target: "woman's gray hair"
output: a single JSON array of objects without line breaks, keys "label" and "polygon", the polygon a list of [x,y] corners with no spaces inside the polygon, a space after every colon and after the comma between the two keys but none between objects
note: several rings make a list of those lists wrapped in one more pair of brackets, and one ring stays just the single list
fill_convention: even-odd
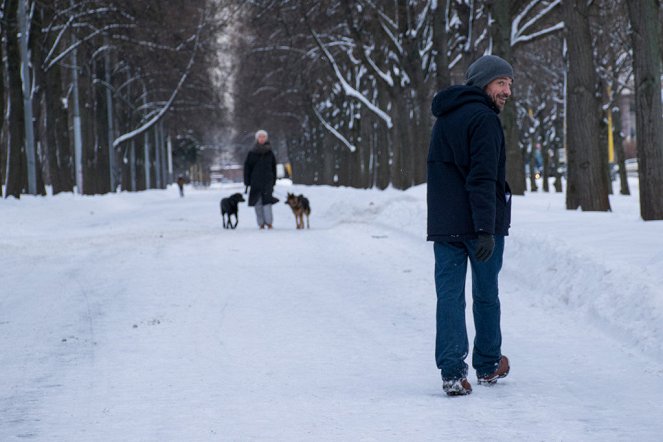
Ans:
[{"label": "woman's gray hair", "polygon": [[258,130],[255,134],[255,137],[256,141],[257,141],[260,135],[264,135],[266,139],[268,139],[268,135],[267,131],[260,129],[262,130]]}]

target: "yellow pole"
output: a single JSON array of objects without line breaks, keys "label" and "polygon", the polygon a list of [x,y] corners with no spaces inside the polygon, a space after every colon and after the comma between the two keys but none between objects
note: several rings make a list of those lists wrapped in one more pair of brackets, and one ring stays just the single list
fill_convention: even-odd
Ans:
[{"label": "yellow pole", "polygon": [[607,117],[608,122],[607,127],[608,125],[608,157],[609,163],[614,163],[614,146],[613,131],[612,114],[611,109],[608,109],[608,119]]},{"label": "yellow pole", "polygon": [[[614,163],[614,142],[613,133],[612,112],[610,106],[607,111],[607,115],[608,145],[608,157],[609,163]],[[607,85],[607,91],[608,99],[610,100],[612,96],[611,89],[610,85]]]}]

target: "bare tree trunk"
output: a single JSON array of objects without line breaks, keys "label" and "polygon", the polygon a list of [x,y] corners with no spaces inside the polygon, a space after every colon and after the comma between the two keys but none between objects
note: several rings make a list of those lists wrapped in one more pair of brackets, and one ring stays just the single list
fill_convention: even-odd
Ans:
[{"label": "bare tree trunk", "polygon": [[[524,195],[526,188],[526,180],[523,161],[523,157],[518,144],[518,128],[516,122],[516,111],[514,103],[508,103],[500,114],[505,136],[506,160],[506,179],[509,183],[512,193],[516,195]],[[494,22],[491,28],[491,34],[493,41],[493,53],[511,62],[512,58],[511,35],[511,16],[512,0],[496,0],[488,5]]]},{"label": "bare tree trunk", "polygon": [[[4,15],[3,13],[0,17],[0,198],[2,198],[4,185],[3,172],[5,168],[5,164],[6,156],[5,152],[4,133],[6,127],[4,118],[5,112],[4,103],[5,105],[5,86],[4,82],[5,76],[4,49],[4,34],[3,30],[7,28]],[[5,9],[5,0],[1,0],[0,6],[3,12]]]},{"label": "bare tree trunk", "polygon": [[[98,182],[97,171],[97,148],[95,112],[95,102],[94,95],[95,89],[92,80],[94,66],[79,64],[81,66],[79,84],[79,94],[81,109],[81,131],[83,167],[83,194],[88,195],[92,195],[100,193],[97,187]],[[85,52],[81,50],[79,53],[81,60],[87,60]]]},{"label": "bare tree trunk", "polygon": [[605,156],[601,152],[599,128],[601,124],[601,109],[600,94],[597,94],[597,78],[593,60],[592,43],[589,22],[589,4],[584,0],[566,0],[562,4],[568,50],[568,70],[567,107],[569,114],[567,121],[568,179],[567,183],[566,204],[568,210],[580,208],[584,211],[610,211],[604,161]]},{"label": "bare tree trunk", "polygon": [[403,156],[407,153],[403,151],[403,143],[407,138],[404,132],[408,122],[407,113],[402,103],[403,100],[397,96],[401,94],[394,94],[392,105],[396,110],[396,119],[393,127],[391,131],[392,135],[391,142],[392,151],[391,166],[391,171],[390,173],[393,186],[397,189],[405,189],[408,187],[409,175],[407,168],[407,159]]},{"label": "bare tree trunk", "polygon": [[556,137],[553,143],[553,163],[555,180],[553,184],[556,193],[560,193],[563,191],[562,184],[562,173],[560,170],[560,158],[559,151],[563,143],[562,138],[563,127],[563,123],[562,118],[555,118],[555,129]]},{"label": "bare tree trunk", "polygon": [[67,111],[64,107],[62,99],[64,95],[62,84],[61,68],[59,64],[53,66],[45,77],[44,87],[45,111],[45,132],[44,136],[47,152],[49,172],[53,194],[73,191],[74,180],[73,161],[71,150],[68,125]]},{"label": "bare tree trunk", "polygon": [[[72,65],[71,69],[72,79],[72,90],[73,112],[72,119],[73,125],[74,147],[74,159],[75,181],[79,195],[83,193],[83,148],[80,107],[79,84],[78,49],[72,50]],[[76,44],[76,37],[72,36],[72,44]]]},{"label": "bare tree trunk", "polygon": [[413,184],[418,185],[427,182],[427,157],[432,121],[430,109],[430,99],[432,92],[419,70],[420,76],[415,90],[416,94],[413,100],[414,107],[414,116],[415,122],[412,142],[413,142],[412,148],[417,150],[417,155],[415,163],[414,180]]},{"label": "bare tree trunk", "polygon": [[43,38],[42,31],[43,23],[42,19],[41,8],[38,4],[34,4],[34,12],[32,16],[32,23],[30,27],[30,47],[32,63],[32,74],[34,78],[33,96],[31,102],[34,103],[33,110],[33,120],[35,156],[36,194],[46,196],[46,181],[49,177],[48,170],[48,162],[47,147],[45,129],[46,112],[45,99],[45,73],[40,67],[44,57],[42,44]]},{"label": "bare tree trunk", "polygon": [[435,62],[436,66],[435,79],[435,84],[438,91],[449,87],[451,83],[449,68],[448,49],[448,37],[446,29],[447,25],[446,18],[446,12],[449,4],[449,0],[441,0],[437,2],[437,9],[431,11],[433,15],[433,43],[435,50]]},{"label": "bare tree trunk", "polygon": [[137,184],[136,151],[136,145],[135,140],[131,140],[129,155],[129,162],[130,186],[130,190],[133,192],[137,191]]},{"label": "bare tree trunk", "polygon": [[26,4],[24,0],[18,1],[18,18],[20,57],[20,64],[22,84],[23,99],[24,125],[24,148],[28,193],[35,195],[38,193],[37,188],[37,175],[35,138],[33,116],[32,89],[32,77],[30,74],[30,60],[28,48],[28,40],[29,36],[27,19]]},{"label": "bare tree trunk", "polygon": [[6,64],[8,84],[8,101],[9,109],[7,123],[7,163],[6,196],[13,196],[18,199],[26,188],[26,177],[24,155],[24,133],[22,84],[20,72],[20,60],[17,19],[18,0],[9,0],[7,7],[4,12],[6,27]]},{"label": "bare tree trunk", "polygon": [[151,132],[153,133],[154,143],[154,161],[155,183],[155,189],[162,189],[161,178],[161,142],[158,128],[158,124],[155,124]]},{"label": "bare tree trunk", "polygon": [[[112,93],[111,90],[112,86],[111,69],[110,50],[108,47],[104,52],[104,83],[107,123],[107,137],[108,151],[109,173],[109,183],[111,192],[115,192],[117,188],[117,177],[118,173],[116,164],[117,156],[116,150],[113,146],[113,141],[115,137],[114,128],[114,117]],[[108,38],[104,37],[104,44],[108,46]]]},{"label": "bare tree trunk", "polygon": [[644,220],[663,220],[663,126],[661,96],[661,49],[659,41],[660,24],[657,20],[659,3],[657,0],[628,0],[627,2],[632,29],[636,108],[636,127],[641,215]]},{"label": "bare tree trunk", "polygon": [[105,86],[106,72],[106,61],[104,57],[103,61],[94,60],[93,65],[93,70],[94,76],[92,84],[94,112],[94,140],[95,154],[93,167],[95,178],[95,189],[97,194],[104,194],[113,191],[112,184],[112,170],[110,164],[110,151],[112,151],[112,146],[109,141],[109,121],[107,95],[107,87]]},{"label": "bare tree trunk", "polygon": [[[373,125],[376,135],[377,151],[376,156],[377,178],[376,182],[377,186],[380,190],[387,188],[392,181],[391,171],[391,167],[393,144],[391,140],[393,133],[383,128],[381,122],[373,118]],[[381,108],[385,108],[387,103],[387,95],[383,93],[378,93],[378,101]]]},{"label": "bare tree trunk", "polygon": [[151,187],[151,166],[150,168],[151,161],[150,156],[149,135],[149,131],[147,131],[143,134],[144,142],[144,156],[143,154],[144,162],[144,172],[145,186],[145,190],[149,190]]},{"label": "bare tree trunk", "polygon": [[543,191],[547,193],[550,191],[549,186],[549,178],[550,164],[549,147],[546,142],[545,131],[545,126],[544,117],[542,112],[537,112],[537,118],[539,122],[538,138],[540,143],[541,148],[542,160],[542,183]]}]

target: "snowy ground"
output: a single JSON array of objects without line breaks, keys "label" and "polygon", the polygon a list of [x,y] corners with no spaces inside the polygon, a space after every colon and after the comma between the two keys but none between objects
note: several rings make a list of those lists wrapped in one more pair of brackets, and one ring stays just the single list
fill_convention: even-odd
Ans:
[{"label": "snowy ground", "polygon": [[612,196],[613,213],[566,212],[562,194],[532,194],[514,199],[513,227],[506,247],[505,266],[501,279],[504,351],[512,361],[511,375],[492,387],[476,386],[470,397],[444,397],[433,357],[435,303],[432,246],[425,241],[425,186],[404,192],[289,186],[276,187],[280,198],[290,189],[311,197],[311,230],[296,232],[294,219],[284,204],[275,205],[275,230],[258,231],[252,210],[242,203],[238,230],[221,230],[218,199],[242,188],[186,189],[186,198],[179,198],[176,189],[94,197],[68,195],[0,201],[0,374],[0,440],[79,441],[424,441],[433,440],[658,441],[663,433],[663,222],[641,222],[636,197]]}]

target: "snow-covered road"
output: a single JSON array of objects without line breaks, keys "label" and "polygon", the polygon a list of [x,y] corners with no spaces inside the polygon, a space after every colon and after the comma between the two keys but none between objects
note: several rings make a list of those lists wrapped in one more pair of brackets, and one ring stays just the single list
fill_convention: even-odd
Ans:
[{"label": "snow-covered road", "polygon": [[[424,241],[425,201],[420,190],[408,192],[295,187],[312,198],[311,231],[295,231],[293,218],[283,203],[275,206],[275,230],[258,231],[251,210],[242,204],[238,230],[221,230],[217,200],[237,189],[193,190],[180,200],[174,190],[86,198],[69,196],[11,202],[0,213],[0,223],[13,226],[0,241],[1,293],[0,312],[0,440],[95,441],[394,440],[660,440],[663,434],[663,360],[642,350],[658,328],[622,337],[619,329],[588,318],[586,309],[574,310],[575,302],[547,302],[554,284],[532,284],[519,270],[536,271],[522,241],[514,236],[502,277],[503,350],[512,360],[512,374],[492,387],[476,386],[470,397],[444,397],[433,357],[435,303],[432,246]],[[553,255],[540,273],[564,271],[565,258]],[[291,188],[278,187],[281,198]],[[628,345],[632,341],[644,342],[641,347]],[[560,275],[560,284],[573,278]]]}]

